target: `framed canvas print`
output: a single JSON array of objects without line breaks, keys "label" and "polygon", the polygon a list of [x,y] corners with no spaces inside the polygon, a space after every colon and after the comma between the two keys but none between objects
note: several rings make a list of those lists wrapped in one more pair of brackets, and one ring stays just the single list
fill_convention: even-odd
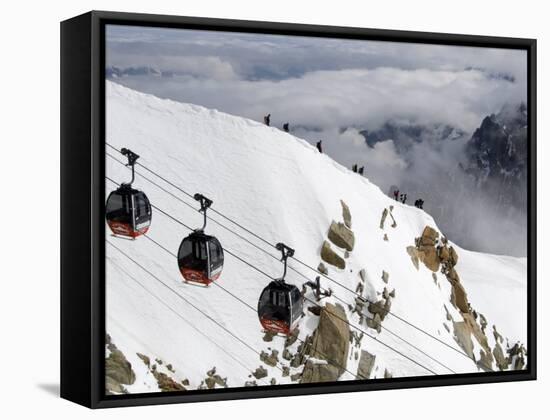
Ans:
[{"label": "framed canvas print", "polygon": [[91,408],[526,380],[536,378],[535,260],[536,40],[103,12],[91,12],[61,23],[61,334],[61,396]]}]

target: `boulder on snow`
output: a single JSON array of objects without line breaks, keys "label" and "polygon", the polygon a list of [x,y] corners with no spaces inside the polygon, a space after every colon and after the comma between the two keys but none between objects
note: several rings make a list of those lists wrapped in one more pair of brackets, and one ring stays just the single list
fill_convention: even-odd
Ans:
[{"label": "boulder on snow", "polygon": [[330,381],[336,381],[341,374],[345,371],[347,364],[347,360],[350,342],[350,334],[348,321],[344,308],[339,305],[334,305],[328,302],[322,309],[318,326],[313,336],[312,345],[310,351],[310,355],[315,359],[328,361],[326,364],[313,363],[310,359],[305,365],[302,377],[302,383]]},{"label": "boulder on snow", "polygon": [[383,210],[380,222],[380,229],[384,229],[384,227],[385,221],[388,215],[388,210],[387,208],[383,208],[385,209]]},{"label": "boulder on snow", "polygon": [[317,269],[319,272],[325,275],[328,275],[328,270],[326,266],[321,262],[320,262]]},{"label": "boulder on snow", "polygon": [[263,366],[259,366],[252,374],[256,379],[260,379],[264,378],[268,376],[268,372]]},{"label": "boulder on snow", "polygon": [[344,220],[345,226],[349,228],[350,230],[352,227],[352,220],[350,211],[348,205],[342,200],[340,200],[340,201],[342,208],[342,215]]},{"label": "boulder on snow", "polygon": [[361,350],[361,354],[358,367],[357,374],[357,379],[370,379],[371,374],[375,363],[376,356],[364,350]]},{"label": "boulder on snow", "polygon": [[334,266],[341,269],[345,269],[346,265],[345,260],[341,257],[333,250],[331,249],[330,244],[326,241],[324,241],[322,246],[321,253],[321,257],[325,262]]},{"label": "boulder on snow", "polygon": [[348,251],[352,251],[354,247],[355,240],[353,231],[346,227],[345,223],[337,223],[333,221],[330,226],[328,233],[328,239],[335,245]]}]

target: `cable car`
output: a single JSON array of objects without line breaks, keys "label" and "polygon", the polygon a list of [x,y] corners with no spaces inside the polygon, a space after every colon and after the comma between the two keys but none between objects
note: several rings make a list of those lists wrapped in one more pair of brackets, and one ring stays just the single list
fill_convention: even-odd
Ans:
[{"label": "cable car", "polygon": [[135,177],[134,166],[139,156],[129,149],[123,148],[120,152],[128,158],[128,166],[132,168],[132,178],[130,182],[121,184],[118,188],[110,193],[106,203],[106,217],[107,223],[113,234],[131,238],[133,239],[147,232],[150,226],[152,218],[152,210],[150,202],[145,193],[132,187]]},{"label": "cable car", "polygon": [[258,316],[261,324],[264,330],[277,334],[290,335],[296,328],[303,314],[303,299],[302,294],[296,286],[286,283],[284,279],[287,271],[287,257],[294,255],[294,250],[279,242],[276,247],[282,252],[284,265],[284,272],[282,278],[270,282],[263,290],[260,296],[258,304]]},{"label": "cable car", "polygon": [[217,238],[213,236],[203,233],[206,226],[207,218],[206,211],[211,205],[213,201],[200,194],[195,194],[194,198],[201,203],[201,211],[204,215],[204,222],[202,228],[196,230],[182,240],[178,252],[178,263],[179,269],[186,282],[191,282],[205,285],[207,286],[219,278],[223,269],[224,257],[223,249]]}]

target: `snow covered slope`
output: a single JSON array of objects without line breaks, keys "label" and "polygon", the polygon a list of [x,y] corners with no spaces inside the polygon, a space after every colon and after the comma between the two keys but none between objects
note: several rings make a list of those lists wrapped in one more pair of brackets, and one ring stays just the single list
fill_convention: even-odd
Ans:
[{"label": "snow covered slope", "polygon": [[[390,311],[463,353],[454,337],[453,322],[463,321],[460,313],[450,302],[451,286],[442,273],[433,273],[422,263],[416,268],[407,252],[428,225],[438,229],[433,219],[422,210],[393,201],[367,179],[349,171],[299,138],[259,123],[198,106],[163,100],[106,82],[107,142],[117,148],[127,147],[142,156],[138,162],[192,193],[199,192],[214,200],[213,207],[274,244],[281,241],[295,249],[297,258],[316,268],[319,263],[321,247],[332,221],[343,222],[341,199],[350,207],[355,242],[353,250],[345,259],[346,267],[343,271],[328,264],[329,276],[355,291],[362,269],[365,274],[365,298],[374,302],[381,298],[384,288],[396,291]],[[112,237],[106,225],[107,239],[107,332],[132,365],[137,380],[124,388],[129,392],[159,391],[159,379],[137,354],[147,355],[160,371],[193,390],[202,385],[213,366],[228,386],[241,386],[255,378],[249,375],[262,364],[269,374],[257,384],[289,383],[304,367],[290,368],[290,375],[284,375],[279,368],[267,366],[255,351],[284,350],[284,338],[278,337],[267,343],[255,312],[217,286],[206,288],[183,284],[176,259],[145,236],[133,241]],[[383,377],[385,370],[395,377],[479,371],[476,362],[392,316],[386,316],[380,333],[359,321],[359,315],[344,307],[353,331],[368,333],[358,346],[350,346],[346,370],[339,380],[353,379],[359,363],[356,353],[363,349],[376,356],[372,377]],[[468,252],[455,246],[459,257],[457,268],[472,307],[484,314],[491,332],[494,323],[511,344],[526,341],[526,260]],[[223,272],[217,283],[254,308],[268,279],[226,253]],[[145,191],[152,203],[191,227],[201,227],[202,216],[144,179],[141,173],[197,208],[197,203],[136,165],[136,187]],[[217,236],[224,247],[276,278],[282,274],[282,264],[211,221],[206,231]],[[174,254],[189,231],[154,209],[149,236]],[[334,295],[321,301],[354,305],[355,294],[322,277],[322,287],[333,289]],[[129,170],[107,156],[106,175],[117,182],[129,181]],[[301,341],[314,332],[320,318],[306,310],[299,328]],[[209,215],[276,256],[276,251],[210,211]],[[381,213],[391,205],[397,226],[380,228]],[[168,289],[109,244],[114,244],[174,290]],[[286,280],[301,287],[305,280],[290,270]],[[290,265],[313,280],[316,274],[291,260]],[[491,348],[496,344],[492,333],[486,333]],[[344,258],[346,252],[331,244],[332,249]],[[106,180],[107,193],[117,186]],[[122,161],[117,151],[106,150]],[[383,270],[388,273],[387,284],[382,278]],[[474,343],[477,361],[480,346]],[[280,357],[280,367],[289,363]],[[296,351],[299,341],[290,349]]]}]

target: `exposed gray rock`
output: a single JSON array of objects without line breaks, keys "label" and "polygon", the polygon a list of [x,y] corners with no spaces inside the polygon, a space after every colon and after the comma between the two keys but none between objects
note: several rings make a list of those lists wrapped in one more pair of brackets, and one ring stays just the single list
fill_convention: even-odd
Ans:
[{"label": "exposed gray rock", "polygon": [[337,223],[333,221],[330,226],[328,233],[328,239],[335,245],[346,250],[351,252],[353,250],[355,242],[354,232],[348,228],[342,223]]},{"label": "exposed gray rock", "polygon": [[125,356],[112,342],[109,335],[107,341],[107,347],[110,352],[109,356],[105,360],[105,382],[106,392],[111,393],[119,393],[124,392],[123,384],[130,385],[134,383],[136,378],[131,363],[127,360]]},{"label": "exposed gray rock", "polygon": [[367,318],[366,321],[368,327],[374,329],[379,333],[381,332],[382,326],[382,320],[379,314],[377,313],[376,313],[373,318]]},{"label": "exposed gray rock", "polygon": [[273,339],[277,334],[273,332],[270,331],[266,331],[263,337],[263,341],[267,342],[271,342]]},{"label": "exposed gray rock", "polygon": [[328,303],[322,309],[320,316],[319,324],[313,336],[310,354],[314,358],[327,361],[327,364],[322,364],[314,363],[309,359],[303,371],[302,383],[326,381],[335,381],[346,370],[350,341],[350,332],[347,317],[344,309],[339,305],[335,305]]},{"label": "exposed gray rock", "polygon": [[302,373],[300,372],[298,373],[296,373],[290,376],[291,381],[294,382],[298,381],[302,377]]},{"label": "exposed gray rock", "polygon": [[345,225],[350,229],[352,228],[352,219],[351,214],[349,208],[346,203],[342,200],[340,200],[342,208],[342,214],[344,221]]},{"label": "exposed gray rock", "polygon": [[361,350],[361,356],[359,362],[357,374],[357,379],[370,379],[371,373],[375,362],[376,356],[371,354],[365,350]]},{"label": "exposed gray rock", "polygon": [[326,262],[336,267],[341,269],[345,269],[346,265],[345,260],[341,257],[334,251],[331,249],[330,244],[326,241],[324,241],[321,251],[321,258]]},{"label": "exposed gray rock", "polygon": [[272,350],[271,355],[266,352],[262,351],[260,355],[260,360],[270,366],[275,367],[279,361],[278,356],[278,351],[276,350]]},{"label": "exposed gray rock", "polygon": [[452,288],[451,293],[451,303],[456,307],[463,313],[469,313],[470,308],[466,292],[464,288],[460,282],[456,281],[451,281]]},{"label": "exposed gray rock", "polygon": [[264,378],[268,376],[268,372],[263,366],[259,366],[253,373],[253,375],[256,379],[260,379]]},{"label": "exposed gray rock", "polygon": [[509,361],[505,356],[502,348],[498,342],[497,342],[493,350],[493,355],[495,359],[497,367],[502,371],[507,370],[509,366]]},{"label": "exposed gray rock", "polygon": [[459,322],[453,322],[454,337],[459,345],[465,352],[469,357],[475,360],[473,350],[473,342],[471,336],[471,331],[466,322],[461,321]]},{"label": "exposed gray rock", "polygon": [[290,361],[291,360],[293,356],[291,352],[287,349],[289,348],[285,348],[283,351],[282,355],[283,359]]},{"label": "exposed gray rock", "polygon": [[388,215],[388,210],[387,208],[383,208],[385,209],[383,210],[380,222],[380,229],[384,229],[384,225],[387,217]]}]

